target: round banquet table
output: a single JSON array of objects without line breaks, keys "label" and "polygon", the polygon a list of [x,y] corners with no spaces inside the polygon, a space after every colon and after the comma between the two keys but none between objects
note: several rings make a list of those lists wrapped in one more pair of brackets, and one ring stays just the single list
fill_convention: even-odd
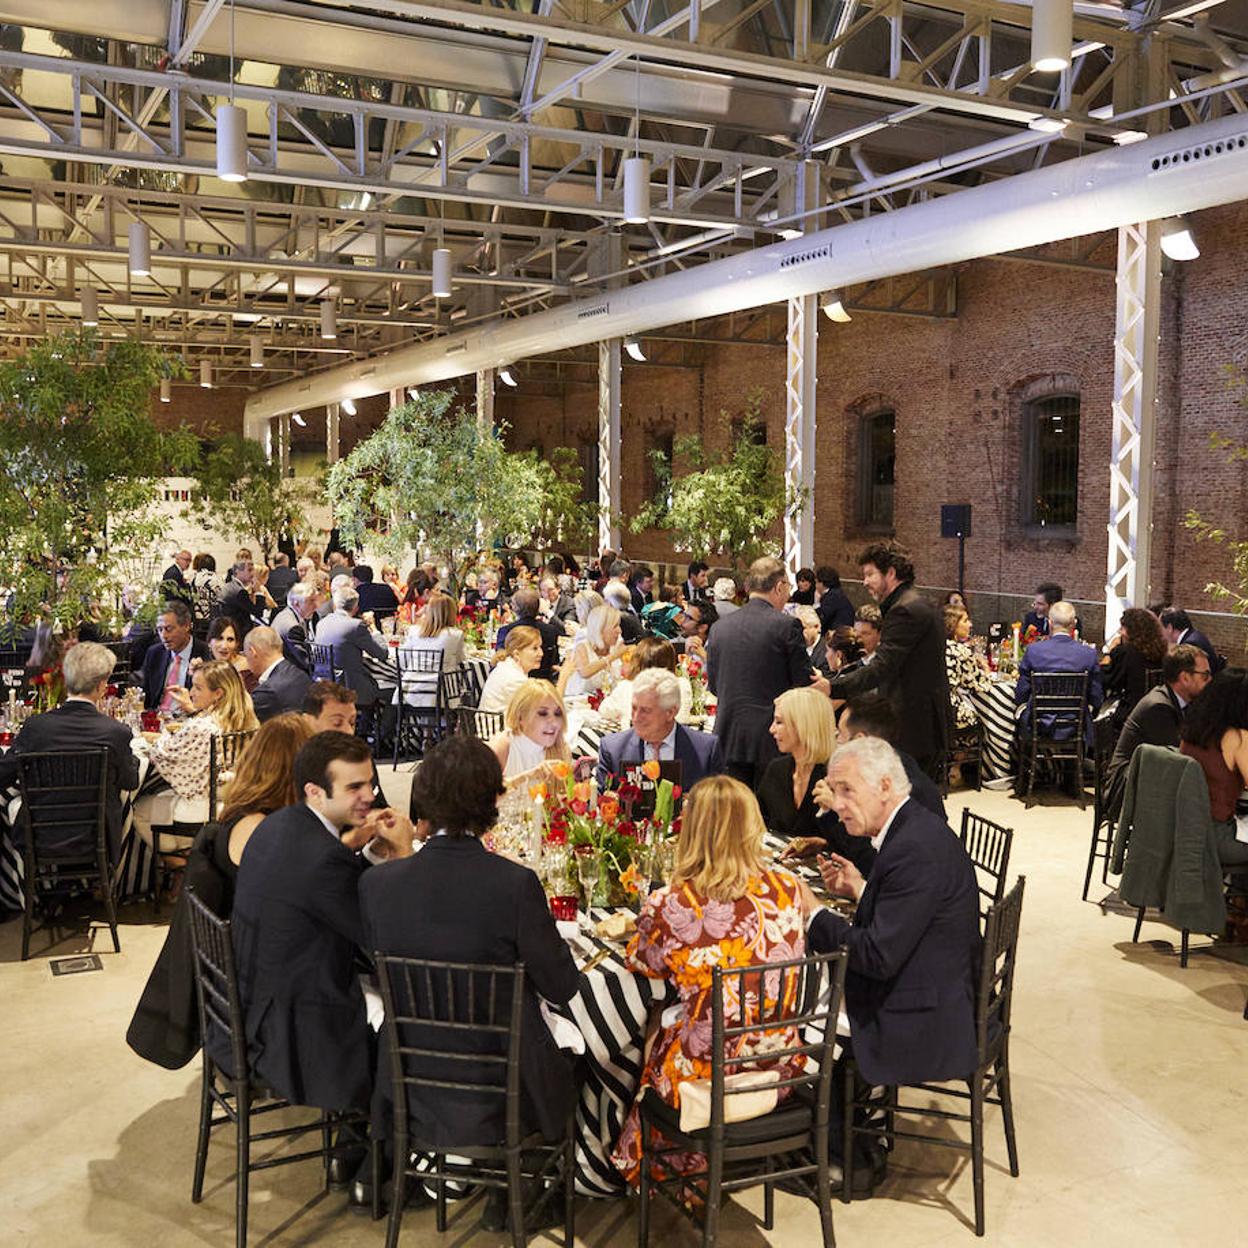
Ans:
[{"label": "round banquet table", "polygon": [[983,754],[985,778],[1001,778],[1014,775],[1016,770],[1015,747],[1016,706],[1015,699],[1016,680],[1010,678],[993,676],[990,690],[985,693],[971,692],[970,697],[983,728],[984,736]]}]

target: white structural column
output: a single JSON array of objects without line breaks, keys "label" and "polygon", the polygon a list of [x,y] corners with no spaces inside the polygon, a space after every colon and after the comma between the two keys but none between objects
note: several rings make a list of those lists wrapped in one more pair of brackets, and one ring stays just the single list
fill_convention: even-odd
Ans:
[{"label": "white structural column", "polygon": [[621,375],[621,339],[613,338],[599,342],[598,451],[599,547],[619,550],[620,534],[618,520],[621,512],[620,467]]},{"label": "white structural column", "polygon": [[291,418],[290,413],[282,413],[278,419],[278,454],[279,464],[282,480],[286,479],[290,474],[290,464]]},{"label": "white structural column", "polygon": [[1120,228],[1118,248],[1112,446],[1106,594],[1106,637],[1116,634],[1123,609],[1150,601],[1150,565],[1153,507],[1154,454],[1161,275],[1160,224],[1156,221]]},{"label": "white structural column", "polygon": [[[797,504],[786,510],[784,521],[784,558],[791,578],[800,567],[813,565],[814,550],[814,497],[816,442],[816,386],[819,298],[817,293],[788,298],[786,375],[785,476],[787,491]],[[799,211],[806,211],[815,206],[818,188],[817,165],[806,161],[796,179],[794,202]],[[818,218],[806,217],[808,232],[818,229]]]},{"label": "white structural column", "polygon": [[494,428],[495,386],[495,370],[491,368],[476,370],[476,396],[478,428],[483,431]]},{"label": "white structural column", "polygon": [[339,403],[329,403],[326,408],[326,463],[332,465],[340,459],[340,414],[341,408]]},{"label": "white structural column", "polygon": [[392,387],[389,392],[390,410],[403,406],[408,400],[408,396],[405,386]]}]

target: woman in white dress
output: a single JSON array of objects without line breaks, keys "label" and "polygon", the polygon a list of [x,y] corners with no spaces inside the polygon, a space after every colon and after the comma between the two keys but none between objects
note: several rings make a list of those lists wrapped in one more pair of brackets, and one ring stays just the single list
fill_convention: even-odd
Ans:
[{"label": "woman in white dress", "polygon": [[480,698],[479,709],[483,711],[505,712],[513,693],[528,680],[530,673],[541,666],[543,650],[541,634],[537,629],[526,625],[517,625],[508,630],[502,657],[488,676]]},{"label": "woman in white dress", "polygon": [[[435,590],[429,597],[417,623],[408,630],[399,648],[405,652],[417,650],[443,652],[442,669],[443,673],[457,670],[462,666],[464,641],[462,631],[456,628],[457,612],[455,601],[448,595]],[[405,703],[410,706],[431,708],[437,705],[437,675],[404,669],[402,678]],[[393,700],[397,703],[398,695],[397,689]]]},{"label": "woman in white dress", "polygon": [[513,693],[506,710],[505,731],[488,742],[502,765],[505,783],[510,790],[545,773],[547,762],[570,761],[570,751],[566,738],[566,712],[562,701],[553,685],[545,681],[527,678]]},{"label": "woman in white dress", "polygon": [[568,696],[584,695],[607,684],[614,665],[625,649],[620,637],[620,612],[615,608],[605,604],[595,607],[590,613],[586,624],[584,640],[574,643],[571,659],[571,671],[566,688]]}]

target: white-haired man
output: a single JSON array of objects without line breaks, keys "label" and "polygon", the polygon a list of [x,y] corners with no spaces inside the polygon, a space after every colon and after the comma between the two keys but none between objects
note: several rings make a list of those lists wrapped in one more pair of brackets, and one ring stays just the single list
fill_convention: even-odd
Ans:
[{"label": "white-haired man", "polygon": [[286,604],[272,619],[272,626],[284,642],[302,646],[313,639],[315,611],[319,605],[319,597],[315,584],[309,581],[298,581],[287,593]]},{"label": "white-haired man", "polygon": [[258,719],[263,722],[283,712],[301,710],[306,693],[312,682],[309,673],[284,656],[282,639],[271,626],[256,626],[245,637],[244,651],[252,672],[256,674],[258,682],[252,693],[253,706]]},{"label": "white-haired man", "polygon": [[333,611],[318,624],[316,639],[318,646],[333,646],[334,666],[341,674],[341,682],[356,692],[359,708],[372,708],[379,699],[379,686],[363,661],[365,654],[389,663],[389,649],[381,639],[370,632],[364,622],[356,618],[359,602],[358,592],[351,586],[349,575],[345,581],[336,577],[332,595]]},{"label": "white-haired man", "polygon": [[625,643],[631,645],[645,635],[644,627],[633,609],[631,592],[627,584],[612,578],[607,582],[602,591],[604,602],[608,605],[616,608],[620,614],[620,632]]},{"label": "white-haired man", "polygon": [[718,740],[714,735],[688,729],[676,722],[681,698],[680,684],[673,673],[659,668],[650,668],[639,673],[632,685],[632,728],[605,736],[600,743],[597,775],[599,786],[605,788],[613,777],[618,779],[626,769],[649,760],[680,762],[680,786],[686,791],[707,775],[721,774],[723,767]]},{"label": "white-haired man", "polygon": [[[1017,704],[1025,708],[1020,719],[1020,731],[1027,731],[1029,722],[1027,709],[1031,691],[1031,677],[1034,672],[1088,673],[1088,711],[1084,728],[1090,741],[1092,730],[1092,714],[1101,704],[1104,697],[1097,649],[1076,640],[1077,618],[1074,605],[1064,599],[1051,603],[1048,609],[1049,636],[1027,647],[1020,665],[1015,694]],[[1052,712],[1040,715],[1040,733],[1056,740],[1073,739],[1075,732],[1074,715],[1069,713],[1064,717]]]}]

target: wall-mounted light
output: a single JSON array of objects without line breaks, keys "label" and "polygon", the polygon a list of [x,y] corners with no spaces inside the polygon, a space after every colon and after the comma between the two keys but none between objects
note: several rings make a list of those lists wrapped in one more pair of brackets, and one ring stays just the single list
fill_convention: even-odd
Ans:
[{"label": "wall-mounted light", "polygon": [[293,412],[291,415],[291,420],[298,426],[302,428],[306,428],[306,419],[298,412]]},{"label": "wall-mounted light", "polygon": [[1190,261],[1199,257],[1200,252],[1187,220],[1182,215],[1165,220],[1162,225],[1160,245],[1164,254],[1175,261]]},{"label": "wall-mounted light", "polygon": [[341,408],[350,416],[355,416],[357,412],[356,404],[352,399],[348,398],[342,401]]}]

